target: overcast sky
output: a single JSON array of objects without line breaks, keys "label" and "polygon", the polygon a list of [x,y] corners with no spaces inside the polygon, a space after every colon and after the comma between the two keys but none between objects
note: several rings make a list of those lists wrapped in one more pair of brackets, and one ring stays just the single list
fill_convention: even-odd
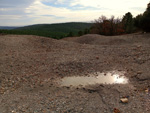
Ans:
[{"label": "overcast sky", "polygon": [[130,12],[135,16],[144,12],[150,0],[0,0],[0,26],[18,26],[35,24],[48,23],[72,22],[89,22],[95,19],[102,15],[109,17],[113,15],[116,17],[122,17],[125,13]]}]

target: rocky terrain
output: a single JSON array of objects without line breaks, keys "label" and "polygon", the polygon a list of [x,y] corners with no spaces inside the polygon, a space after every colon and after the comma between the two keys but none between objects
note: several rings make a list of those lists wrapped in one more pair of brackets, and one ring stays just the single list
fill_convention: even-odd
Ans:
[{"label": "rocky terrain", "polygon": [[[0,113],[150,113],[150,67],[150,34],[136,34],[117,36],[106,37],[106,36],[88,34],[80,37],[70,37],[59,40],[43,37],[27,35],[0,35]],[[78,76],[86,76],[89,74],[97,72],[109,72],[111,71],[124,71],[126,76],[129,80],[128,84],[97,84],[84,87],[65,86],[61,86],[61,79],[65,77]],[[125,102],[121,102],[124,98],[128,100]]]}]

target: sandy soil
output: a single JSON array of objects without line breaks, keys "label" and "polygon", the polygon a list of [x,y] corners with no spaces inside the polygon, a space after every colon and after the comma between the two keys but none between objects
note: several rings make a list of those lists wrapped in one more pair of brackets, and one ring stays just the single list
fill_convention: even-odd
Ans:
[{"label": "sandy soil", "polygon": [[[0,35],[0,106],[0,113],[119,113],[119,111],[122,113],[150,113],[150,92],[146,89],[150,88],[150,34],[135,34],[109,37],[97,35],[87,35],[79,37],[70,37],[60,40],[54,40],[54,39],[36,36],[18,35]],[[115,84],[111,85],[105,84],[98,84],[91,86],[77,88],[75,87],[64,87],[60,86],[59,81],[62,78],[68,76],[86,76],[91,73],[96,72],[102,72],[115,71],[113,70],[122,71],[126,71],[125,76],[129,78],[129,84]],[[123,103],[119,101],[124,97],[128,98],[128,103]]]}]

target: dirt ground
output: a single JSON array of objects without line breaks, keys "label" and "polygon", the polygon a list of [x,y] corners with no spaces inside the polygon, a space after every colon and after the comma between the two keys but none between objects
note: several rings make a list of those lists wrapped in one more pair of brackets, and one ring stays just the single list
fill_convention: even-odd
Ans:
[{"label": "dirt ground", "polygon": [[[150,113],[150,90],[149,92],[150,84],[150,34],[135,34],[109,37],[98,35],[94,35],[90,34],[79,37],[70,37],[60,40],[36,36],[18,35],[0,35],[0,113]],[[98,72],[104,72],[115,71],[113,70],[124,71],[126,76],[129,80],[129,84],[98,84],[84,87],[62,86],[59,83],[63,77],[70,76],[86,76],[91,73]],[[119,100],[124,97],[128,99],[128,103],[123,103]]]}]

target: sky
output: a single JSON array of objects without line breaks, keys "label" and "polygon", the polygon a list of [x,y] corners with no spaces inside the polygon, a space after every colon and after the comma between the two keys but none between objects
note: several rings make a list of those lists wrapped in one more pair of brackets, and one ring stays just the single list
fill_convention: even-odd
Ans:
[{"label": "sky", "polygon": [[134,17],[139,14],[143,13],[147,7],[147,5],[150,1],[150,0],[0,0],[0,26],[20,26],[36,24],[45,24],[45,23],[49,24],[53,23],[76,22],[90,22],[96,19],[102,15],[104,15],[109,18],[113,15],[117,18],[118,17],[120,18],[128,12],[131,12]]}]

